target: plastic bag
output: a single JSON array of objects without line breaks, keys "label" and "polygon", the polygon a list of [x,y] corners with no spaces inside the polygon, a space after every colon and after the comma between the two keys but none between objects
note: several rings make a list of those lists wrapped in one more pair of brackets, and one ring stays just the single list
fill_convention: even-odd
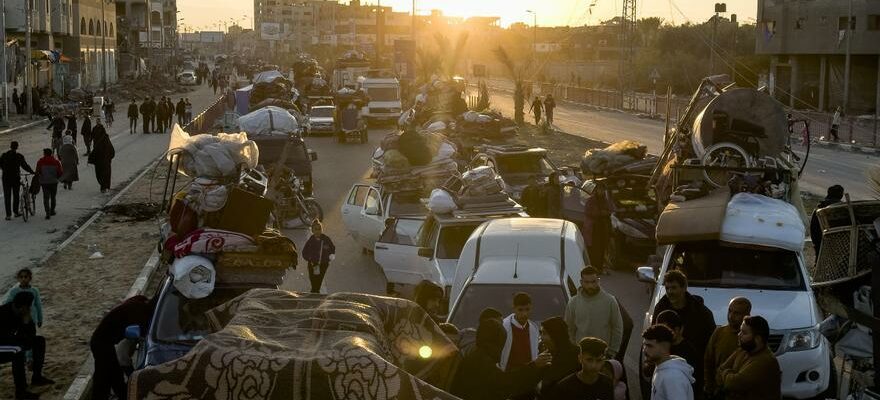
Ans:
[{"label": "plastic bag", "polygon": [[174,278],[173,285],[184,297],[191,299],[198,299],[205,298],[213,292],[216,274],[213,263],[205,257],[194,255],[189,255],[175,260],[171,266],[171,271]]},{"label": "plastic bag", "polygon": [[456,152],[455,147],[448,143],[442,142],[439,147],[432,161],[433,162],[452,158]]},{"label": "plastic bag", "polygon": [[191,202],[190,204],[195,207],[199,214],[206,212],[215,212],[220,210],[225,206],[228,195],[228,188],[214,180],[205,178],[197,178],[192,183],[187,193],[187,197]]},{"label": "plastic bag", "polygon": [[435,121],[427,126],[425,130],[428,132],[441,132],[445,130],[446,130],[447,126],[445,122],[441,121]]},{"label": "plastic bag", "polygon": [[432,190],[427,206],[430,211],[436,214],[443,214],[450,213],[458,208],[458,207],[450,193],[443,189],[438,188]]},{"label": "plastic bag", "polygon": [[255,142],[249,140],[244,132],[233,134],[220,133],[216,135],[201,135],[191,136],[175,124],[169,143],[169,161],[172,154],[180,154],[179,172],[192,177],[207,177],[218,178],[235,176],[239,164],[248,169],[256,168],[259,160],[259,150]]}]

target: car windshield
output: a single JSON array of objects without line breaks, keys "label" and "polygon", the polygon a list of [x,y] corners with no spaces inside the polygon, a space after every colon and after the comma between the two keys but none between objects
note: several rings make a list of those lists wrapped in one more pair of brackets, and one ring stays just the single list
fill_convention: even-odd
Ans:
[{"label": "car windshield", "polygon": [[548,162],[543,154],[518,154],[514,155],[495,156],[496,167],[500,175],[515,174],[530,174],[543,176],[547,176],[554,171],[553,166]]},{"label": "car windshield", "polygon": [[736,247],[716,242],[696,242],[676,245],[670,268],[680,270],[686,274],[690,286],[782,290],[802,290],[805,286],[805,281],[800,268],[798,258],[795,252],[780,249]]},{"label": "car windshield", "polygon": [[419,216],[427,214],[427,210],[420,200],[420,195],[417,193],[395,193],[393,201],[390,202],[389,215],[394,217],[405,216]]},{"label": "car windshield", "polygon": [[158,306],[155,333],[155,338],[160,341],[169,342],[179,342],[188,343],[197,342],[212,331],[205,312],[234,298],[250,289],[239,287],[234,288],[226,287],[216,287],[210,295],[202,299],[190,299],[183,296],[172,286]]},{"label": "car windshield", "polygon": [[472,284],[467,286],[461,296],[450,322],[460,329],[477,327],[480,313],[487,307],[492,307],[506,314],[511,308],[511,298],[515,292],[524,292],[530,294],[533,304],[530,319],[534,321],[542,321],[550,317],[563,315],[568,299],[562,287],[553,285],[514,285],[492,284]]},{"label": "car windshield", "polygon": [[313,117],[324,118],[333,117],[333,113],[334,109],[332,108],[325,107],[321,107],[319,108],[312,108],[310,111],[310,116]]},{"label": "car windshield", "polygon": [[458,259],[465,244],[472,233],[481,224],[475,223],[475,224],[450,226],[441,229],[438,244],[437,253],[437,258],[442,259]]},{"label": "car windshield", "polygon": [[398,88],[394,87],[366,87],[367,94],[371,101],[379,101],[384,102],[395,101],[399,101]]}]

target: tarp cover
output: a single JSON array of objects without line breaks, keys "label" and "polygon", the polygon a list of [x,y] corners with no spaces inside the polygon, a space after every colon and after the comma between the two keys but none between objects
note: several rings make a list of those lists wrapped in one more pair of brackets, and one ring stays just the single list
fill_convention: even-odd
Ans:
[{"label": "tarp cover", "polygon": [[273,106],[268,106],[254,111],[238,118],[239,129],[247,133],[249,137],[277,133],[281,133],[286,134],[296,132],[299,128],[299,124],[295,117],[285,109]]},{"label": "tarp cover", "polygon": [[[254,289],[206,313],[215,332],[202,339],[189,353],[174,361],[140,370],[131,376],[128,399],[324,399],[355,400],[363,399],[438,400],[457,398],[439,389],[448,386],[457,358],[457,349],[419,306],[407,300],[361,294],[341,293],[326,296],[269,289]],[[431,347],[430,357],[422,358],[419,354],[427,355],[424,346]]]},{"label": "tarp cover", "polygon": [[255,83],[266,82],[270,83],[274,81],[279,78],[286,79],[286,77],[280,72],[276,70],[272,70],[268,71],[264,71],[259,73],[254,77],[253,82]]}]

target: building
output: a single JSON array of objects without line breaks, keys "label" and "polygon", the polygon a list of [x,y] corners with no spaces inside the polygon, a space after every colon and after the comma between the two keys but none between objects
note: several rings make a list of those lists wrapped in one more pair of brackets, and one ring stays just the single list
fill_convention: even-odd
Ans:
[{"label": "building", "polygon": [[[854,18],[848,20],[849,2],[833,0],[796,1],[792,0],[758,0],[758,32],[756,40],[756,53],[771,56],[768,86],[775,97],[787,105],[798,108],[829,111],[846,104],[849,115],[873,113],[880,103],[880,29],[880,2],[873,0],[852,0]],[[846,58],[847,46],[850,52],[849,99],[845,101],[844,96],[846,81]]]},{"label": "building", "polygon": [[117,36],[120,52],[120,73],[127,76],[133,75],[142,58],[150,67],[160,67],[170,65],[175,50],[178,46],[177,23],[177,11],[176,0],[116,0],[116,16],[118,27]]},{"label": "building", "polygon": [[77,50],[76,61],[72,63],[70,70],[72,76],[76,77],[78,86],[96,88],[103,86],[105,82],[111,84],[117,81],[117,66],[116,9],[112,0],[73,0],[73,34],[69,38],[67,47]]},{"label": "building", "polygon": [[[32,0],[31,39],[31,50],[48,50],[57,51],[65,55],[65,59],[75,57],[77,53],[74,48],[65,48],[65,39],[69,38],[72,33],[72,13],[73,7],[72,0]],[[15,85],[20,89],[24,82],[26,22],[25,2],[6,2],[6,28],[7,40],[18,44],[9,47],[7,55],[18,60],[14,63],[9,63],[10,67],[7,71]],[[32,84],[39,86],[52,85],[56,79],[63,82],[67,77],[68,65],[52,64],[45,58],[35,58],[36,68],[32,69],[30,80]],[[62,86],[52,88],[57,91],[62,91]]]}]

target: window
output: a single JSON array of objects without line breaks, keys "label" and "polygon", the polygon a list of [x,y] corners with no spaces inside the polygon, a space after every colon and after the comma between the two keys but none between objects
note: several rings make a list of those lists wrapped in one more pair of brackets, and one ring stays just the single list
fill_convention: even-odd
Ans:
[{"label": "window", "polygon": [[109,34],[110,36],[114,36],[114,29],[112,21],[110,24],[109,30]]},{"label": "window", "polygon": [[440,229],[440,236],[438,241],[437,258],[442,259],[458,259],[464,246],[471,235],[480,224],[469,225],[453,226]]},{"label": "window", "polygon": [[353,189],[347,202],[350,205],[354,205],[359,206],[363,205],[367,192],[370,188],[367,186],[357,186],[354,191]]},{"label": "window", "polygon": [[867,15],[867,30],[871,30],[873,31],[880,30],[880,15]]},{"label": "window", "polygon": [[365,206],[365,213],[369,215],[381,215],[380,198],[378,191],[374,189],[371,189],[368,194],[366,199]]},{"label": "window", "polygon": [[492,284],[471,284],[466,286],[451,316],[451,322],[460,328],[475,328],[478,324],[478,319],[481,311],[488,307],[493,307],[499,310],[509,309],[511,296],[513,292],[522,291],[528,293],[533,301],[531,318],[535,321],[541,321],[547,318],[563,314],[568,301],[568,297],[562,286],[554,285],[514,285]]},{"label": "window", "polygon": [[828,22],[828,17],[826,16],[823,16],[819,17],[819,25],[822,26],[826,26]]},{"label": "window", "polygon": [[[839,17],[839,24],[838,29],[841,30],[847,30],[847,22],[849,18],[845,16],[843,17]],[[857,18],[854,15],[851,21],[850,22],[849,26],[850,25],[849,29],[854,30],[856,29]]]},{"label": "window", "polygon": [[90,19],[89,21],[88,34],[90,35],[94,35],[94,24],[93,20]]},{"label": "window", "polygon": [[107,24],[106,20],[105,20],[102,25],[103,36],[105,36],[106,37],[108,32],[107,31]]},{"label": "window", "polygon": [[738,247],[717,242],[694,242],[677,245],[673,254],[670,269],[680,270],[688,276],[690,287],[711,287],[776,290],[802,290],[805,286],[805,281],[801,273],[797,255],[791,251],[776,249]]},{"label": "window", "polygon": [[797,30],[803,30],[806,24],[806,18],[804,17],[800,17],[796,19],[795,24],[795,29]]},{"label": "window", "polygon": [[84,18],[84,16],[81,20],[80,31],[80,35],[84,35],[87,34],[86,22]]}]

